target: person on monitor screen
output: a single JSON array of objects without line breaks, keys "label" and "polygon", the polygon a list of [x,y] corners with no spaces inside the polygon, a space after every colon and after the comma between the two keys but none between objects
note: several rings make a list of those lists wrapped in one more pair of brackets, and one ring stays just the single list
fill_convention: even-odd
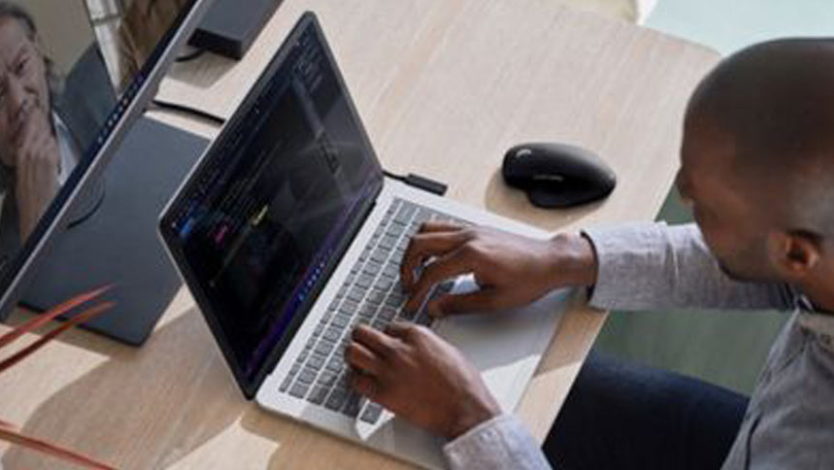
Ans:
[{"label": "person on monitor screen", "polygon": [[0,215],[0,256],[8,257],[26,240],[78,161],[74,140],[60,116],[53,108],[53,100],[61,83],[54,71],[52,63],[43,51],[39,41],[36,25],[31,15],[21,7],[11,2],[0,1],[0,164],[0,184],[2,211]]},{"label": "person on monitor screen", "polygon": [[[460,353],[425,327],[399,324],[384,332],[359,326],[345,354],[356,371],[353,388],[401,416],[450,440],[444,449],[452,469],[473,468],[658,469],[834,468],[834,146],[834,40],[788,39],[754,45],[724,60],[698,86],[687,107],[677,187],[692,209],[696,223],[671,227],[659,222],[557,235],[548,241],[533,240],[492,230],[427,223],[413,239],[402,263],[403,284],[411,294],[407,309],[416,309],[434,283],[462,273],[473,273],[482,289],[474,293],[444,296],[428,304],[433,315],[504,309],[534,301],[556,287],[587,287],[591,305],[604,309],[639,310],[657,308],[776,309],[793,313],[775,344],[751,397],[668,372],[622,365],[598,356],[587,360],[542,450],[516,418],[502,413],[477,373]],[[416,280],[413,268],[433,258]]]}]

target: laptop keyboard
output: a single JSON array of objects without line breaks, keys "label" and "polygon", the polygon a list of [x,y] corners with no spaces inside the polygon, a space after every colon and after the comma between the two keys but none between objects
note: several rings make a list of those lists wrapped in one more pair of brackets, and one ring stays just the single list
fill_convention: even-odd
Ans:
[{"label": "laptop keyboard", "polygon": [[[400,263],[412,235],[416,233],[422,223],[430,220],[453,222],[466,225],[464,221],[401,199],[395,199],[391,205],[316,328],[280,386],[279,390],[314,404],[372,424],[379,420],[383,407],[371,402],[359,418],[364,401],[360,396],[350,390],[351,369],[344,363],[344,350],[351,340],[350,335],[355,326],[364,324],[383,331],[393,320],[408,321],[428,326],[431,320],[424,308],[412,316],[402,310],[408,296],[402,291],[399,279]],[[449,292],[453,284],[449,281],[437,286],[431,295],[435,297]]]}]

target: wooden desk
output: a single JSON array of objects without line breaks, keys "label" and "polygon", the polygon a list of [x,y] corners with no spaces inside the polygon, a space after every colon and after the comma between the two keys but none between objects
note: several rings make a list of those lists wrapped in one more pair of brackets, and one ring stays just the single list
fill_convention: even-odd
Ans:
[{"label": "wooden desk", "polygon": [[[450,197],[553,230],[573,230],[592,224],[653,219],[672,183],[685,101],[699,78],[718,60],[715,52],[633,26],[566,9],[550,0],[286,0],[245,59],[238,65],[209,55],[192,64],[175,66],[160,95],[228,117],[303,10],[317,11],[382,163],[391,171],[421,173],[450,183]],[[80,450],[126,469],[401,468],[402,463],[262,411],[242,398],[188,293],[183,289],[173,302],[153,337],[141,350],[125,347],[84,331],[73,332],[1,378],[0,418],[23,425],[25,432]],[[533,140],[573,142],[599,152],[615,169],[621,181],[614,195],[602,204],[570,211],[543,211],[532,208],[522,193],[505,188],[497,172],[504,152],[513,144]],[[544,438],[604,320],[604,314],[590,311],[579,302],[566,319],[518,410],[539,440]],[[59,467],[56,462],[16,448],[2,447],[5,469]],[[217,129],[162,114],[162,118],[209,136]]]}]

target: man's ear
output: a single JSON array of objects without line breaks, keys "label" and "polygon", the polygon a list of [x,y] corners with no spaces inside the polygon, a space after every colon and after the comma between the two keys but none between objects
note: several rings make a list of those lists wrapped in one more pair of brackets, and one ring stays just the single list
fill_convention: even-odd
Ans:
[{"label": "man's ear", "polygon": [[787,279],[800,279],[804,277],[816,267],[821,258],[821,243],[817,236],[801,231],[794,231],[790,232],[782,232],[771,235],[769,247],[771,257],[777,270]]}]

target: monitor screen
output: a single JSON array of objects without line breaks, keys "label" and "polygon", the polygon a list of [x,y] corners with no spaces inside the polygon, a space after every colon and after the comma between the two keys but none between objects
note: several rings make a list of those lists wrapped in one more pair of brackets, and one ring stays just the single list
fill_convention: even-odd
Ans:
[{"label": "monitor screen", "polygon": [[81,182],[85,174],[108,147],[140,95],[150,88],[147,82],[159,74],[155,68],[198,0],[0,0],[0,277],[5,301],[9,289],[27,259],[39,246],[52,224]]}]

